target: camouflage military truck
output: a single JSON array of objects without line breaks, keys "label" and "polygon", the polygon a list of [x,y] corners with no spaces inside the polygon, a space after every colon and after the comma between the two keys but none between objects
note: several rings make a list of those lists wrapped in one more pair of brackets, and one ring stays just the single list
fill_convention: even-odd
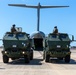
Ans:
[{"label": "camouflage military truck", "polygon": [[30,47],[30,40],[27,33],[23,32],[15,32],[17,33],[6,32],[3,38],[3,44],[4,48],[2,52],[3,57],[3,61],[4,63],[8,63],[9,62],[9,58],[11,58],[13,60],[21,58],[24,58],[25,59],[25,63],[29,63],[30,59],[32,60],[33,58],[33,50],[30,49],[31,45]]},{"label": "camouflage military truck", "polygon": [[45,62],[49,62],[50,57],[54,58],[54,57],[59,59],[62,60],[63,60],[64,57],[65,62],[68,63],[70,62],[70,53],[71,55],[70,48],[70,44],[74,39],[73,34],[72,36],[72,40],[70,39],[68,34],[66,33],[60,33],[56,34],[50,33],[46,38],[45,40],[44,38],[43,44],[44,50],[43,57],[45,60]]}]

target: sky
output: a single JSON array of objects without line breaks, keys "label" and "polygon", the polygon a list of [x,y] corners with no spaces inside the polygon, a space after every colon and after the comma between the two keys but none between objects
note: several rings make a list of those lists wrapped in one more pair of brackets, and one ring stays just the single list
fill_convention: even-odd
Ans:
[{"label": "sky", "polygon": [[[50,9],[51,8],[47,9],[41,9],[40,12],[40,31],[45,32],[43,33],[48,34],[52,32],[55,25],[56,27],[57,25],[59,32],[64,33],[66,33],[74,35],[74,39],[76,40],[76,0],[0,0],[0,39],[2,39],[4,35],[7,31],[10,31],[11,26],[14,24],[16,24],[16,27],[22,27],[23,31],[28,33],[31,34],[35,31],[37,30],[37,11],[38,10],[29,8],[13,7],[7,5],[10,4],[19,4],[34,5],[38,5],[39,1],[41,5],[45,5],[50,6],[55,5],[62,6],[60,5],[64,6],[63,5],[65,6],[66,5],[70,7],[66,8],[56,8],[52,9],[54,8]],[[70,45],[72,45],[76,46],[76,42],[74,42]],[[2,41],[0,41],[0,45],[2,45]]]}]

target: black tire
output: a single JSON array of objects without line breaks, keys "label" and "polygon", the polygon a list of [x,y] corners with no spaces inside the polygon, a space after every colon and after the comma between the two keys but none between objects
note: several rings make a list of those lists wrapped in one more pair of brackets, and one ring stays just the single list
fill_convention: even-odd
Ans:
[{"label": "black tire", "polygon": [[25,63],[29,63],[30,61],[30,59],[28,55],[27,55],[25,56],[24,57]]},{"label": "black tire", "polygon": [[8,63],[9,59],[8,56],[4,55],[3,56],[3,61],[4,63]]},{"label": "black tire", "polygon": [[49,62],[50,56],[51,55],[46,55],[45,58],[45,62]]},{"label": "black tire", "polygon": [[15,60],[17,58],[11,58],[11,60]]},{"label": "black tire", "polygon": [[43,61],[45,58],[45,51],[43,51]]},{"label": "black tire", "polygon": [[65,58],[65,62],[68,63],[70,62],[70,55],[67,55]]},{"label": "black tire", "polygon": [[30,54],[30,60],[33,60],[33,50]]}]

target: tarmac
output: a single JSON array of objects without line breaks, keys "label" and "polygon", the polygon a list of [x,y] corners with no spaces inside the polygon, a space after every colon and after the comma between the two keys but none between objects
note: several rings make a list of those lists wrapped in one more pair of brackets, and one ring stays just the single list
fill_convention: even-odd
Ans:
[{"label": "tarmac", "polygon": [[34,51],[34,59],[30,61],[30,63],[29,64],[25,64],[24,61],[24,59],[20,59],[12,61],[11,58],[8,64],[3,63],[1,51],[3,50],[1,48],[0,50],[0,75],[76,75],[76,50],[73,50],[72,48],[71,53],[71,59],[70,63],[65,63],[63,59],[61,62],[61,60],[55,59],[50,59],[50,61],[51,62],[47,63],[43,60],[43,54],[41,51],[37,52],[39,51]]}]

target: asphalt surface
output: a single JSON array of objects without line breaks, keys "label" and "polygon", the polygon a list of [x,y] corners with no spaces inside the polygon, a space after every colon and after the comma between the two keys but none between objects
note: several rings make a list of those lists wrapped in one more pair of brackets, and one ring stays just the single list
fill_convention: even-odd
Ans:
[{"label": "asphalt surface", "polygon": [[43,53],[42,52],[34,51],[34,59],[30,61],[30,63],[29,64],[25,64],[24,61],[24,59],[21,59],[13,61],[12,62],[11,58],[8,64],[3,63],[2,58],[1,50],[3,49],[0,49],[0,75],[76,75],[76,50],[71,50],[72,54],[71,52],[71,59],[70,63],[65,63],[63,60],[61,61],[57,59],[51,59],[49,63],[45,63],[44,59],[43,61],[43,55],[42,57]]}]

